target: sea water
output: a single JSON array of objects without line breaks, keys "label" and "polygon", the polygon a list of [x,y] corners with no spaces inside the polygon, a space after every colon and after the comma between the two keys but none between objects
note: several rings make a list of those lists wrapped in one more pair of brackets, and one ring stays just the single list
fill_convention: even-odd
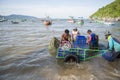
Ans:
[{"label": "sea water", "polygon": [[79,25],[76,23],[69,23],[65,20],[54,19],[51,26],[46,26],[40,21],[34,21],[36,22],[31,21],[19,22],[19,24],[12,24],[8,21],[9,22],[1,22],[0,25],[0,80],[120,80],[120,59],[117,59],[117,60],[113,62],[109,62],[104,59],[104,58],[100,56],[89,60],[84,62],[79,62],[81,63],[71,65],[65,64],[59,65],[56,60],[56,58],[51,56],[49,53],[48,49],[49,41],[50,41],[52,37],[58,37],[60,38],[62,34],[63,34],[65,29],[69,29],[71,34],[73,28],[77,27],[81,35],[88,36],[87,31],[89,29],[90,29],[99,36],[99,42],[105,50],[107,45],[107,41],[105,38],[104,34],[107,30],[111,31],[112,35],[113,36],[120,40],[120,24],[115,24],[117,25],[110,26],[103,24],[92,22],[92,24],[89,20],[85,20],[85,22],[83,26]]}]

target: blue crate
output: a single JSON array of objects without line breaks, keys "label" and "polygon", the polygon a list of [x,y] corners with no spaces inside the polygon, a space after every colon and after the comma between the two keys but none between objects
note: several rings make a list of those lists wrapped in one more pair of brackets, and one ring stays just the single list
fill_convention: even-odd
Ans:
[{"label": "blue crate", "polygon": [[77,55],[77,51],[71,50],[63,50],[59,48],[57,53],[57,57],[64,57],[69,54]]},{"label": "blue crate", "polygon": [[86,48],[87,46],[86,42],[87,38],[86,40],[85,36],[78,36],[77,35],[76,40],[77,41],[73,42],[73,48]]},{"label": "blue crate", "polygon": [[57,53],[57,57],[64,57],[64,53],[63,55],[64,51],[60,48],[59,48]]}]

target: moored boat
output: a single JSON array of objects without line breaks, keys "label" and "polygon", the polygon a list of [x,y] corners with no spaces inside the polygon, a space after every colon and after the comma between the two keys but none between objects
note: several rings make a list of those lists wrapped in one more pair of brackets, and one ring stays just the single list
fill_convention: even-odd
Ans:
[{"label": "moored boat", "polygon": [[5,22],[9,20],[3,18],[2,18],[1,17],[0,22]]},{"label": "moored boat", "polygon": [[104,22],[104,24],[109,25],[115,25],[115,22]]},{"label": "moored boat", "polygon": [[11,21],[12,24],[19,24],[19,22],[15,21]]},{"label": "moored boat", "polygon": [[70,23],[74,23],[76,22],[72,19],[68,19],[68,22]]},{"label": "moored boat", "polygon": [[43,24],[46,26],[52,25],[52,21],[50,17],[49,16],[45,16],[47,17],[43,20]]},{"label": "moored boat", "polygon": [[74,17],[70,16],[69,15],[70,19],[68,19],[68,22],[71,23],[75,23],[75,21]]},{"label": "moored boat", "polygon": [[47,26],[52,24],[52,21],[48,20],[45,20],[44,22],[45,23],[43,24]]},{"label": "moored boat", "polygon": [[84,24],[84,20],[79,20],[78,23],[78,25],[82,25],[81,26]]}]

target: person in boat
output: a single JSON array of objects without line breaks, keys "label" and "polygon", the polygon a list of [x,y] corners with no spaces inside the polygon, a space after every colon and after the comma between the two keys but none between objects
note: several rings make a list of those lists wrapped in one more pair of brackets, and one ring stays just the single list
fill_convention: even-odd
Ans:
[{"label": "person in boat", "polygon": [[66,47],[71,48],[72,47],[71,42],[71,35],[69,34],[69,30],[67,28],[62,35],[60,43],[60,47],[64,47],[62,48]]},{"label": "person in boat", "polygon": [[62,34],[61,41],[71,41],[71,35],[69,34],[69,30],[67,28],[64,32],[64,34]]},{"label": "person in boat", "polygon": [[80,36],[80,33],[76,27],[74,30],[73,28],[72,35],[72,42],[76,41],[76,38],[79,34]]},{"label": "person in boat", "polygon": [[106,38],[108,42],[108,44],[107,48],[109,51],[103,54],[103,57],[109,61],[113,61],[117,58],[120,58],[120,41],[119,41],[115,38],[112,37],[110,32],[108,31],[105,35]]},{"label": "person in boat", "polygon": [[98,40],[98,35],[94,34],[96,33],[91,33],[93,32],[89,29],[87,32],[89,35],[87,40],[87,44],[88,44],[90,49],[97,49],[98,48],[98,44],[99,38]]}]

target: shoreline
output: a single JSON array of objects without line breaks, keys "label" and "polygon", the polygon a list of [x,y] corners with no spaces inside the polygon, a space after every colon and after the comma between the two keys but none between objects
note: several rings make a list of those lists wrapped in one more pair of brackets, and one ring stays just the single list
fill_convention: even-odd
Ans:
[{"label": "shoreline", "polygon": [[120,17],[115,18],[109,17],[110,18],[106,17],[100,17],[102,18],[99,17],[97,18],[89,18],[92,20],[96,20],[108,22],[120,22]]}]

